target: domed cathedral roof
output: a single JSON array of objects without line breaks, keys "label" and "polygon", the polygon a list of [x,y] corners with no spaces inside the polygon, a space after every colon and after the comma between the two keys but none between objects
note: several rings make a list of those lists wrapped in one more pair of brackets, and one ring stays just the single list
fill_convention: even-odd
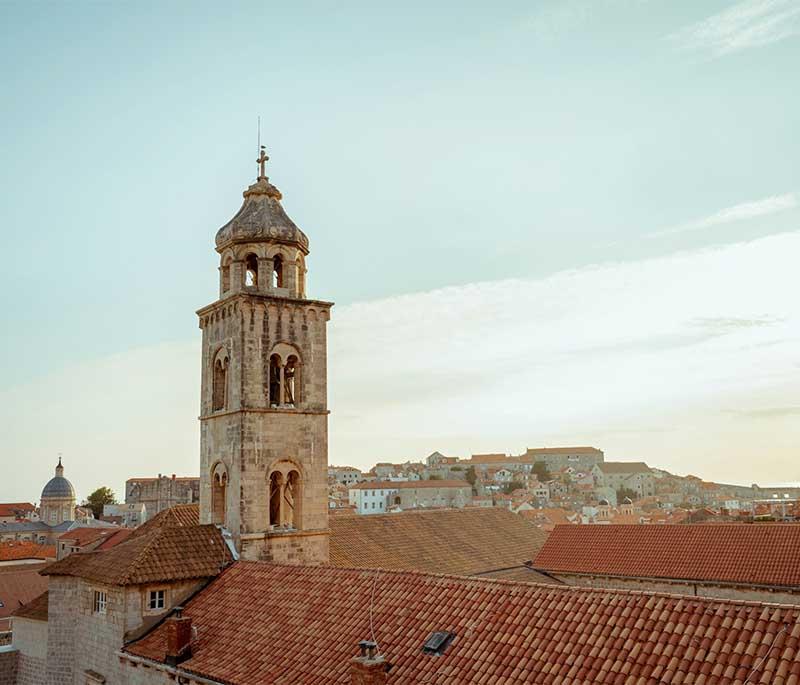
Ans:
[{"label": "domed cathedral roof", "polygon": [[75,491],[73,486],[70,481],[63,476],[63,467],[61,463],[61,459],[59,456],[59,461],[55,471],[55,476],[47,482],[41,494],[41,499],[56,498],[68,498],[75,499]]},{"label": "domed cathedral roof", "polygon": [[260,165],[260,174],[256,182],[248,187],[243,193],[244,201],[236,215],[217,232],[215,241],[217,250],[221,251],[229,245],[237,243],[265,241],[287,243],[297,245],[307,254],[309,242],[307,237],[286,214],[280,202],[282,195],[278,189],[269,182],[264,170],[264,165],[267,159],[262,146],[262,153],[257,161]]}]

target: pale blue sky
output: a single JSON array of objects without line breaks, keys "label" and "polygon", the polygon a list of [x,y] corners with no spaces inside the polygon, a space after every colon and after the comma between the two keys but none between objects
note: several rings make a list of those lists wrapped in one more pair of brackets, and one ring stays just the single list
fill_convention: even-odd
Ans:
[{"label": "pale blue sky", "polygon": [[[534,279],[599,263],[634,263],[685,251],[746,241],[800,228],[800,88],[800,0],[648,0],[528,2],[427,3],[5,3],[0,6],[0,136],[2,145],[0,223],[6,254],[0,282],[4,305],[0,389],[9,400],[47,377],[69,377],[69,369],[164,344],[186,345],[197,338],[195,310],[215,299],[217,281],[213,234],[238,208],[242,190],[255,176],[255,119],[260,113],[272,180],[284,193],[284,207],[311,238],[312,294],[344,305],[450,286],[511,278]],[[49,472],[55,446],[90,465],[98,459],[70,432],[37,423],[37,410],[17,418],[38,433],[0,443],[3,459],[20,453]],[[335,413],[331,425],[333,461],[354,461],[357,455],[338,448]],[[150,418],[145,408],[131,416],[131,433],[145,432]],[[103,402],[119,402],[127,383],[122,377]],[[481,436],[461,434],[453,444],[467,451]],[[405,450],[445,449],[431,438]],[[518,429],[519,439],[534,442],[546,433]],[[371,452],[394,453],[375,436]],[[197,465],[192,446],[179,462]],[[412,437],[412,417],[397,432]],[[153,465],[169,459],[154,448]],[[771,314],[767,291],[762,313]]]}]

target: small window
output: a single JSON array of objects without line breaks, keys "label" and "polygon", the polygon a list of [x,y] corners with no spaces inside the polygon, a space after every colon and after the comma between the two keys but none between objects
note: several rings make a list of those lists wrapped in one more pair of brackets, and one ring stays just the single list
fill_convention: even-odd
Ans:
[{"label": "small window", "polygon": [[165,605],[165,590],[162,589],[160,590],[149,591],[149,597],[148,608],[151,610],[155,610],[164,609]]},{"label": "small window", "polygon": [[107,610],[107,595],[105,591],[96,591],[94,593],[94,600],[93,609],[94,613],[99,614],[106,614]]}]

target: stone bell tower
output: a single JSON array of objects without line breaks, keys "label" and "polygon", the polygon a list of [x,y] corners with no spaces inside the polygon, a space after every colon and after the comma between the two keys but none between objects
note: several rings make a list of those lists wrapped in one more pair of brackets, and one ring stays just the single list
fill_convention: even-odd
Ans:
[{"label": "stone bell tower", "polygon": [[257,181],[244,191],[244,201],[238,212],[216,235],[216,251],[220,254],[219,300],[198,311],[202,340],[200,523],[218,523],[229,530],[243,559],[305,564],[328,562],[327,450],[327,388],[326,327],[332,303],[306,299],[306,260],[309,253],[309,240],[286,214],[280,203],[282,195],[265,174],[266,155],[262,146]]}]

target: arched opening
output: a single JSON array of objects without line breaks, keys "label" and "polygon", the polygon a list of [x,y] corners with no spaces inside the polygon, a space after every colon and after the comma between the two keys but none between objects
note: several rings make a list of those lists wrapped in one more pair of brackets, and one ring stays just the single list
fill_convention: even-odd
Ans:
[{"label": "arched opening", "polygon": [[224,409],[226,405],[226,396],[228,360],[227,355],[222,354],[218,354],[213,366],[212,401],[212,411],[218,411]]},{"label": "arched opening", "polygon": [[228,479],[224,466],[218,463],[212,474],[212,497],[211,495],[212,520],[212,524],[225,525],[226,505],[226,494]]},{"label": "arched opening", "polygon": [[305,262],[302,256],[297,260],[298,278],[298,295],[301,297],[305,297],[306,281],[306,275]]},{"label": "arched opening", "polygon": [[250,252],[245,259],[245,285],[249,287],[258,287],[258,259],[256,255]]},{"label": "arched opening", "polygon": [[283,474],[279,471],[275,471],[270,475],[269,484],[269,525],[273,526],[277,526],[281,525],[281,506],[283,494],[282,492],[283,486]]},{"label": "arched opening", "polygon": [[284,370],[284,403],[294,406],[300,403],[300,363],[297,355],[290,355],[287,360]]},{"label": "arched opening", "polygon": [[300,529],[301,481],[299,473],[294,470],[289,472],[284,491],[284,508],[283,521],[286,526],[296,529]]},{"label": "arched opening", "polygon": [[281,374],[282,370],[281,363],[281,357],[277,354],[270,355],[269,376],[269,405],[273,407],[278,406],[281,402]]},{"label": "arched opening", "polygon": [[281,255],[276,255],[273,259],[273,264],[272,287],[283,288],[284,286],[284,277],[283,260]]},{"label": "arched opening", "polygon": [[221,271],[221,289],[222,293],[228,292],[230,289],[230,258],[226,257],[222,264]]},{"label": "arched opening", "polygon": [[401,500],[400,496],[396,496],[394,499],[394,504],[399,506],[400,504],[401,506]]}]

